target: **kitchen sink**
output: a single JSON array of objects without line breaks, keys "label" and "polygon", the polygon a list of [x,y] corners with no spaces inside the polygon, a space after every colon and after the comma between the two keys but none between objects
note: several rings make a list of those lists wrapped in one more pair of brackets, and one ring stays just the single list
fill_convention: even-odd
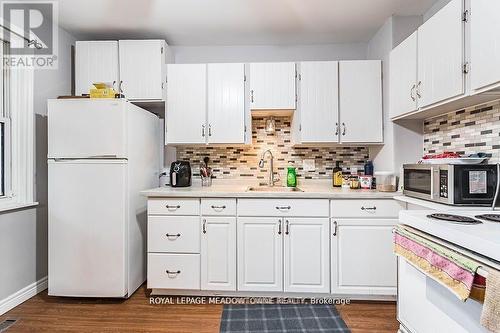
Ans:
[{"label": "kitchen sink", "polygon": [[246,192],[304,192],[303,190],[297,187],[292,187],[276,186],[270,187],[272,186],[251,186],[247,188]]}]

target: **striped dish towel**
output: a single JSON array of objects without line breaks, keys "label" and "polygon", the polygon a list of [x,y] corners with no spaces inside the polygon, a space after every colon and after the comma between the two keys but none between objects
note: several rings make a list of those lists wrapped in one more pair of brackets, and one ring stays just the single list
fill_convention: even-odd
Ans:
[{"label": "striped dish towel", "polygon": [[455,294],[460,300],[464,301],[468,299],[471,293],[477,269],[482,265],[459,253],[434,242],[423,237],[410,227],[398,225],[395,229],[394,236],[394,250],[395,254],[404,258],[432,278]]}]

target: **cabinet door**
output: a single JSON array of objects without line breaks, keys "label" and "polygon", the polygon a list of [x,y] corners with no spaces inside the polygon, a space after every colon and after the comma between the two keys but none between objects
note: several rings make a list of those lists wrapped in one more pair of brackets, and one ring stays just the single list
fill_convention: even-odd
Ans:
[{"label": "cabinet door", "polygon": [[339,100],[340,120],[341,124],[340,129],[340,141],[346,143],[379,143],[383,141],[382,90],[381,61],[377,60],[372,60],[368,61],[341,61],[339,64]]},{"label": "cabinet door", "polygon": [[338,62],[300,62],[299,89],[299,102],[301,142],[338,142]]},{"label": "cabinet door", "polygon": [[332,282],[332,294],[392,295],[396,295],[396,257],[393,253],[392,229],[398,222],[397,220],[373,219],[344,219],[340,220],[332,220],[331,232],[332,236],[331,248]]},{"label": "cabinet door", "polygon": [[462,14],[463,16],[462,0],[453,0],[422,25],[418,30],[418,79],[419,81],[418,90],[421,97],[418,102],[421,108],[456,97],[464,93],[464,81],[463,66],[464,62],[463,29]]},{"label": "cabinet door", "polygon": [[258,110],[274,109],[279,110],[288,110],[296,108],[295,69],[295,63],[288,62],[282,63],[254,63],[250,64],[250,79],[251,109]]},{"label": "cabinet door", "polygon": [[253,217],[251,218],[238,218],[237,232],[238,260],[238,290],[243,291],[283,291],[282,240],[282,219],[278,218],[261,218]]},{"label": "cabinet door", "polygon": [[417,110],[417,97],[416,93],[417,75],[417,32],[415,32],[411,35],[399,45],[391,51],[390,56],[390,117],[396,117]]},{"label": "cabinet door", "polygon": [[77,41],[75,44],[75,95],[89,94],[90,90],[96,82],[110,83],[114,85],[115,89],[118,89],[119,76],[118,45],[118,41]]},{"label": "cabinet door", "polygon": [[208,143],[244,143],[245,139],[245,73],[244,64],[239,64],[208,64]]},{"label": "cabinet door", "polygon": [[236,217],[202,217],[201,240],[201,290],[225,290],[236,291]]},{"label": "cabinet door", "polygon": [[471,88],[474,90],[493,88],[492,85],[498,86],[500,82],[500,44],[500,20],[498,20],[498,14],[500,11],[500,2],[488,0],[475,0],[471,2],[471,10],[472,14],[471,19]]},{"label": "cabinet door", "polygon": [[284,252],[284,292],[311,292],[326,293],[330,292],[329,238],[329,218],[291,218],[285,219]]},{"label": "cabinet door", "polygon": [[206,64],[169,64],[167,67],[168,80],[165,123],[166,121],[166,140],[167,144],[193,144],[206,142]]},{"label": "cabinet door", "polygon": [[166,52],[164,42],[160,40],[119,40],[119,51],[121,88],[126,98],[134,100],[163,100],[163,93],[165,82],[164,72],[165,60],[164,52]]}]

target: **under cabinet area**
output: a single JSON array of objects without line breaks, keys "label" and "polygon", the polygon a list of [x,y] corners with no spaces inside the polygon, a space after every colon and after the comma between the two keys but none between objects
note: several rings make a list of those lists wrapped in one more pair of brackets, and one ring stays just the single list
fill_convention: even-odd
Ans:
[{"label": "under cabinet area", "polygon": [[153,289],[155,293],[183,291],[233,295],[243,295],[253,292],[264,293],[268,295],[348,295],[361,299],[393,299],[396,292],[396,259],[392,252],[392,229],[397,223],[398,212],[404,205],[392,199],[331,199],[281,198],[148,198],[148,288]]}]

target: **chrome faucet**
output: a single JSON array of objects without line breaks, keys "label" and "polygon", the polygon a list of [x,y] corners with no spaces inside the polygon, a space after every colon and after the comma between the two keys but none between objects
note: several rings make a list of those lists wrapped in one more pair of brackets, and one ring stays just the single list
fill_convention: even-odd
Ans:
[{"label": "chrome faucet", "polygon": [[268,149],[262,153],[261,158],[259,162],[259,167],[262,168],[264,167],[264,160],[267,153],[269,154],[270,158],[269,176],[268,179],[268,186],[273,187],[275,182],[274,177],[274,167],[273,162],[274,158],[272,153],[271,150]]}]

